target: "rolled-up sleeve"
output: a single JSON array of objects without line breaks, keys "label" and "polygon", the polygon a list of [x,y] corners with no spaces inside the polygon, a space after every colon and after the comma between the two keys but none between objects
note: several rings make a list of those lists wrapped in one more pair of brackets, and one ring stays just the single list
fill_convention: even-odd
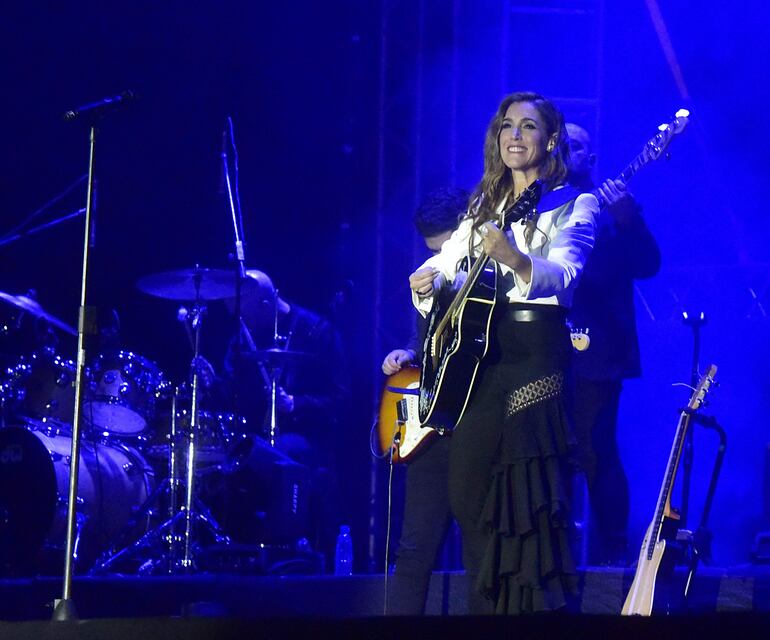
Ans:
[{"label": "rolled-up sleeve", "polygon": [[[469,237],[472,232],[472,220],[468,218],[462,221],[458,228],[442,246],[441,251],[424,262],[418,269],[428,267],[437,269],[440,274],[434,282],[434,294],[448,283],[454,282],[458,272],[458,266],[464,257],[468,256]],[[412,300],[415,308],[424,315],[431,311],[434,296],[419,296],[412,290]]]}]

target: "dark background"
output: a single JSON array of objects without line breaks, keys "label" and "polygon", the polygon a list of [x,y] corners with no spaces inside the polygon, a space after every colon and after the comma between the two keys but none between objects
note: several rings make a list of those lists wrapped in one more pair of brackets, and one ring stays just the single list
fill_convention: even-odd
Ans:
[{"label": "dark background", "polygon": [[[722,385],[711,408],[729,431],[730,445],[714,509],[715,561],[726,565],[746,561],[754,533],[769,526],[762,489],[767,444],[769,264],[767,219],[760,202],[767,175],[768,9],[757,0],[725,6],[713,0],[696,4],[679,0],[609,2],[565,0],[537,4],[502,0],[467,1],[357,2],[342,0],[324,3],[171,2],[126,4],[43,2],[5,6],[0,24],[3,143],[0,158],[0,233],[10,230],[86,172],[88,141],[85,124],[61,122],[64,110],[131,88],[140,98],[127,108],[110,114],[100,127],[96,156],[99,187],[89,301],[98,307],[120,311],[123,346],[157,362],[170,380],[184,380],[190,354],[173,303],[138,293],[134,282],[143,275],[196,265],[229,269],[233,243],[232,226],[221,184],[220,152],[226,115],[232,116],[240,159],[240,188],[249,264],[271,273],[282,296],[332,317],[344,338],[355,394],[345,433],[336,434],[349,464],[341,502],[353,527],[360,567],[381,544],[384,511],[375,508],[369,527],[370,475],[368,433],[380,386],[379,365],[385,353],[407,340],[411,323],[405,277],[424,257],[410,223],[415,204],[431,189],[449,184],[471,188],[480,175],[483,131],[502,96],[515,89],[533,89],[557,98],[568,118],[582,123],[597,140],[600,178],[618,173],[662,123],[683,105],[694,113],[687,131],[672,144],[672,159],[646,168],[631,185],[664,252],[664,269],[656,279],[639,284],[638,304],[645,377],[629,383],[623,399],[621,445],[632,488],[632,540],[639,539],[650,518],[679,408],[689,394],[672,383],[689,382],[692,338],[679,319],[682,310],[707,312],[701,363],[716,361]],[[15,294],[34,288],[43,307],[74,326],[79,302],[83,218],[0,248],[0,290]],[[714,437],[697,433],[694,508],[697,514],[714,451]],[[205,342],[206,355],[218,363],[228,327],[223,310],[212,304]],[[36,219],[43,222],[85,206],[82,184]],[[677,84],[649,10],[657,5],[685,85]],[[382,464],[375,463],[376,497],[382,497]],[[59,348],[73,358],[74,339]]]}]

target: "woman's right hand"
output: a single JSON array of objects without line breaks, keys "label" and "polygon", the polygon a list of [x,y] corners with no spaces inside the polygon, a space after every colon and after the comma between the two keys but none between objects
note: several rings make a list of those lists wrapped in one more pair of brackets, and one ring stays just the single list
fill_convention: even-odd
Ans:
[{"label": "woman's right hand", "polygon": [[385,358],[382,364],[382,370],[384,374],[391,375],[399,371],[405,366],[411,363],[416,359],[416,355],[413,350],[396,349],[390,352]]},{"label": "woman's right hand", "polygon": [[431,296],[434,292],[434,281],[440,272],[436,269],[431,267],[424,267],[416,271],[409,276],[409,280],[410,288],[420,297],[426,297]]}]

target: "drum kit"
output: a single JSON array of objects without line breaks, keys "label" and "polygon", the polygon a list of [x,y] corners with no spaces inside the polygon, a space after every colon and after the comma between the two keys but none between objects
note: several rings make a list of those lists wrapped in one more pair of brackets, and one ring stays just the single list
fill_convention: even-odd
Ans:
[{"label": "drum kit", "polygon": [[[244,490],[243,473],[275,463],[298,471],[302,467],[274,448],[276,375],[271,373],[273,390],[272,422],[265,438],[249,432],[244,419],[232,413],[202,409],[201,357],[198,350],[207,302],[233,297],[235,275],[230,271],[198,268],[147,275],[136,283],[145,294],[192,305],[183,319],[194,351],[190,367],[191,384],[173,385],[155,363],[129,350],[116,349],[99,352],[86,369],[81,413],[82,427],[75,546],[76,567],[79,572],[178,573],[198,570],[196,555],[205,545],[230,545],[231,537],[217,521],[201,495],[214,484],[209,478],[238,478],[238,491]],[[0,574],[24,575],[59,571],[63,548],[75,394],[75,363],[58,352],[57,334],[76,335],[76,330],[44,310],[33,297],[0,292],[0,337],[10,345],[25,321],[44,328],[35,344],[30,352],[6,357],[0,391]],[[243,357],[256,360],[270,373],[306,354],[276,349],[244,352]],[[294,541],[302,536],[301,526],[293,528]],[[297,504],[296,485],[288,498]],[[237,543],[257,543],[262,541],[236,539]]]}]

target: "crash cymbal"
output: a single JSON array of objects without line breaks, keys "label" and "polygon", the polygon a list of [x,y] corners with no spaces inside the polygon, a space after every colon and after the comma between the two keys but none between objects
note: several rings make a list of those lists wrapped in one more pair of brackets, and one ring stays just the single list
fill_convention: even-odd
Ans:
[{"label": "crash cymbal", "polygon": [[74,336],[77,336],[77,331],[73,328],[57,318],[45,311],[37,301],[27,296],[21,295],[16,296],[2,292],[0,292],[0,299],[36,318],[43,319],[52,326],[59,329],[64,332]]},{"label": "crash cymbal", "polygon": [[294,362],[310,355],[309,353],[303,352],[279,349],[279,348],[264,349],[266,350],[246,351],[241,353],[241,357],[245,359],[258,362],[272,366],[281,366],[290,362]]},{"label": "crash cymbal", "polygon": [[136,287],[146,293],[154,296],[172,300],[185,301],[193,301],[197,299],[212,300],[234,297],[235,293],[235,276],[233,272],[228,270],[201,268],[196,268],[157,273],[142,277],[137,282]]}]

